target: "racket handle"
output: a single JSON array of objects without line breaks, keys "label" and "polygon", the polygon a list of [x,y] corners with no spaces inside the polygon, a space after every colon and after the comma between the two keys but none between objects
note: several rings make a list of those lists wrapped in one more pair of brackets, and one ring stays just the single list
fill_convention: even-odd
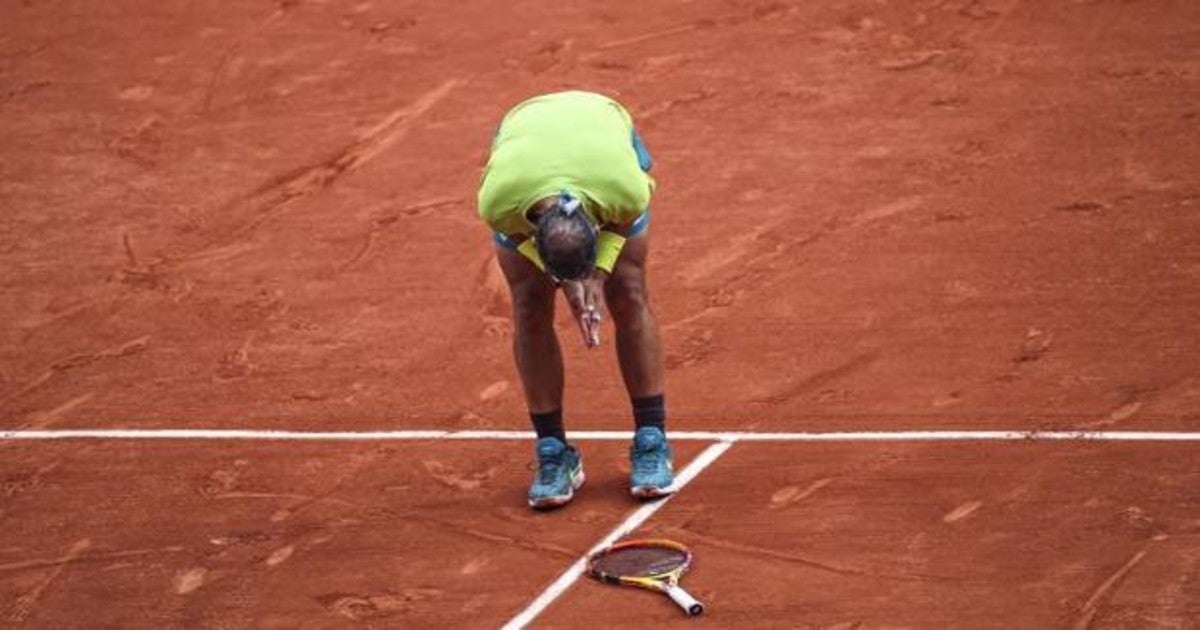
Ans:
[{"label": "racket handle", "polygon": [[665,593],[690,616],[697,616],[702,614],[705,609],[704,605],[689,594],[681,586],[670,584],[666,584],[664,588]]}]

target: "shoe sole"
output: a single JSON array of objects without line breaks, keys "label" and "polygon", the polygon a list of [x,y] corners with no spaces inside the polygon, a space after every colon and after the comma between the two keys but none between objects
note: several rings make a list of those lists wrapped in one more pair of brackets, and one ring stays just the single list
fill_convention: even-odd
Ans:
[{"label": "shoe sole", "polygon": [[675,490],[673,486],[663,488],[651,486],[634,486],[630,491],[632,496],[639,499],[651,499],[666,496],[673,494]]},{"label": "shoe sole", "polygon": [[538,499],[529,499],[528,502],[529,507],[539,510],[546,510],[560,507],[570,502],[573,498],[574,492],[583,486],[586,480],[586,476],[581,468],[578,475],[572,479],[571,489],[567,494],[553,497],[545,497]]}]

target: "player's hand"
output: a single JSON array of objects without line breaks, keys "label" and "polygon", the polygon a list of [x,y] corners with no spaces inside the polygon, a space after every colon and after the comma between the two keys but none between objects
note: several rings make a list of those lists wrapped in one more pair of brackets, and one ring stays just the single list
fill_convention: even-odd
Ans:
[{"label": "player's hand", "polygon": [[604,271],[597,270],[587,278],[577,281],[568,281],[563,283],[562,288],[573,313],[579,324],[585,345],[590,348],[597,347],[600,343],[600,334],[604,307],[603,300],[603,287],[608,275]]}]

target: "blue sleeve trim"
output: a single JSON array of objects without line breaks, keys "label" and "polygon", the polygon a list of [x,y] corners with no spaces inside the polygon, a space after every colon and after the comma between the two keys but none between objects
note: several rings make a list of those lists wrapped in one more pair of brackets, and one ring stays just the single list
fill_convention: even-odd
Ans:
[{"label": "blue sleeve trim", "polygon": [[650,173],[653,163],[652,158],[639,134],[635,129],[632,133],[632,144],[638,159],[639,166],[645,172]]}]

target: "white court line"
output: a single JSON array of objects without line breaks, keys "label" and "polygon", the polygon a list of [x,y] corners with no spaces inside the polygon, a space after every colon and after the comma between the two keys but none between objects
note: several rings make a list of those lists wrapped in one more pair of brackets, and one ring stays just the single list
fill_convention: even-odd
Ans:
[{"label": "white court line", "polygon": [[[670,496],[667,498],[643,505],[636,510],[583,556],[574,563],[539,595],[524,609],[503,626],[503,630],[519,630],[529,624],[581,577],[586,569],[587,559],[590,554],[613,544],[619,539],[638,527],[670,500]],[[676,478],[674,486],[677,493],[680,490],[733,445],[731,441],[721,441],[708,447],[682,470]]]},{"label": "white court line", "polygon": [[[352,441],[456,440],[527,440],[536,437],[531,431],[470,430],[316,431],[227,429],[58,429],[54,430],[0,430],[0,441],[105,440],[181,440]],[[770,442],[891,442],[914,441],[1113,441],[1200,442],[1200,431],[1118,431],[918,430],[909,431],[762,432],[671,431],[670,436],[673,441]],[[574,440],[630,440],[633,431],[570,431],[568,437]]]}]

